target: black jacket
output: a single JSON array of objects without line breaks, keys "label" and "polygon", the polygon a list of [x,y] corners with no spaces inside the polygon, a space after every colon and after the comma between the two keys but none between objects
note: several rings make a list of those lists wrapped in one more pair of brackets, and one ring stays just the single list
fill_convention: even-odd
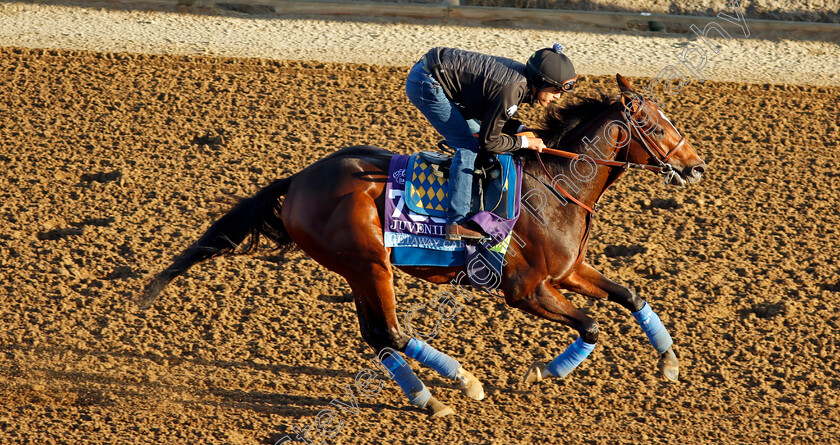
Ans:
[{"label": "black jacket", "polygon": [[521,103],[533,101],[524,64],[513,60],[454,48],[437,47],[430,50],[424,57],[424,62],[433,75],[440,83],[447,97],[459,108],[466,119],[478,119],[481,123],[479,138],[481,148],[496,153],[508,152],[521,148],[521,139],[504,133],[512,133],[519,127],[519,121],[510,119]]}]

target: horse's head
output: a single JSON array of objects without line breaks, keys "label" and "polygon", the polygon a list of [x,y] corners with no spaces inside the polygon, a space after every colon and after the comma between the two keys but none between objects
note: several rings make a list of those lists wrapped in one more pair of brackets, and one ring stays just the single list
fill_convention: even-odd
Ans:
[{"label": "horse's head", "polygon": [[618,86],[621,91],[621,102],[624,106],[622,116],[631,133],[627,146],[627,160],[633,163],[646,164],[661,167],[665,176],[665,184],[682,186],[698,182],[705,171],[705,164],[671,122],[654,102],[645,98],[634,90],[627,80],[620,75],[617,75]]}]

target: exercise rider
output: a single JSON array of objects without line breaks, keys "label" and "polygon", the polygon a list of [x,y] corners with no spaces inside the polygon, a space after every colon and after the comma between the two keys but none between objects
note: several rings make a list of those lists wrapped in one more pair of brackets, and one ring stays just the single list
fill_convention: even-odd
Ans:
[{"label": "exercise rider", "polygon": [[577,78],[573,65],[558,43],[551,48],[537,50],[525,64],[506,58],[453,48],[437,47],[430,50],[412,68],[406,81],[406,92],[410,101],[416,106],[455,151],[450,170],[449,187],[450,210],[447,216],[446,234],[447,240],[480,239],[483,235],[479,232],[463,226],[471,207],[474,163],[480,150],[498,154],[523,149],[541,150],[546,147],[540,138],[514,135],[524,128],[520,122],[512,118],[521,103],[536,103],[545,107],[565,93],[573,90]]}]

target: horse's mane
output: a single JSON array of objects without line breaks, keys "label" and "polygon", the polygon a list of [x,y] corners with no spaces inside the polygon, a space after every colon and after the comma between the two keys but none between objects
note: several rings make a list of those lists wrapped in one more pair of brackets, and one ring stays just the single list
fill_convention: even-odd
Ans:
[{"label": "horse's mane", "polygon": [[619,100],[620,95],[609,95],[598,89],[598,97],[585,97],[577,96],[569,103],[563,106],[553,105],[547,107],[542,119],[537,128],[540,136],[547,147],[565,150],[570,149],[571,138],[577,135],[579,128],[610,108]]}]

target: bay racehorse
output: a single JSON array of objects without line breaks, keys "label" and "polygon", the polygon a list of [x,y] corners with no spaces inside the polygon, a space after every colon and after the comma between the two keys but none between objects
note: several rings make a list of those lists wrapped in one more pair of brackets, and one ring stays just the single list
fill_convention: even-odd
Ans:
[{"label": "bay racehorse", "polygon": [[[599,338],[598,323],[570,303],[557,289],[615,302],[631,312],[660,356],[659,368],[667,379],[678,380],[678,362],[670,336],[657,315],[635,292],[605,277],[584,260],[594,207],[606,189],[630,168],[639,168],[663,174],[665,184],[683,186],[700,180],[706,166],[657,105],[636,92],[624,78],[617,74],[618,95],[583,99],[564,107],[549,107],[538,129],[532,130],[550,147],[564,147],[566,151],[546,149],[542,154],[532,151],[517,152],[523,171],[521,191],[523,210],[513,229],[515,236],[497,284],[508,306],[573,328],[580,334],[576,341],[547,365],[536,361],[524,376],[527,383],[566,376],[589,355]],[[299,247],[317,262],[345,278],[353,292],[361,334],[414,405],[430,408],[437,417],[453,411],[434,397],[399,354],[403,353],[458,383],[467,396],[480,401],[485,396],[480,382],[454,359],[406,333],[397,316],[393,268],[383,238],[384,187],[393,153],[371,145],[343,148],[287,178],[277,180],[224,215],[146,286],[136,302],[147,309],[167,284],[195,264],[215,256],[252,250],[263,235],[285,252]],[[459,285],[468,267],[399,267],[410,275],[435,283]]]}]

